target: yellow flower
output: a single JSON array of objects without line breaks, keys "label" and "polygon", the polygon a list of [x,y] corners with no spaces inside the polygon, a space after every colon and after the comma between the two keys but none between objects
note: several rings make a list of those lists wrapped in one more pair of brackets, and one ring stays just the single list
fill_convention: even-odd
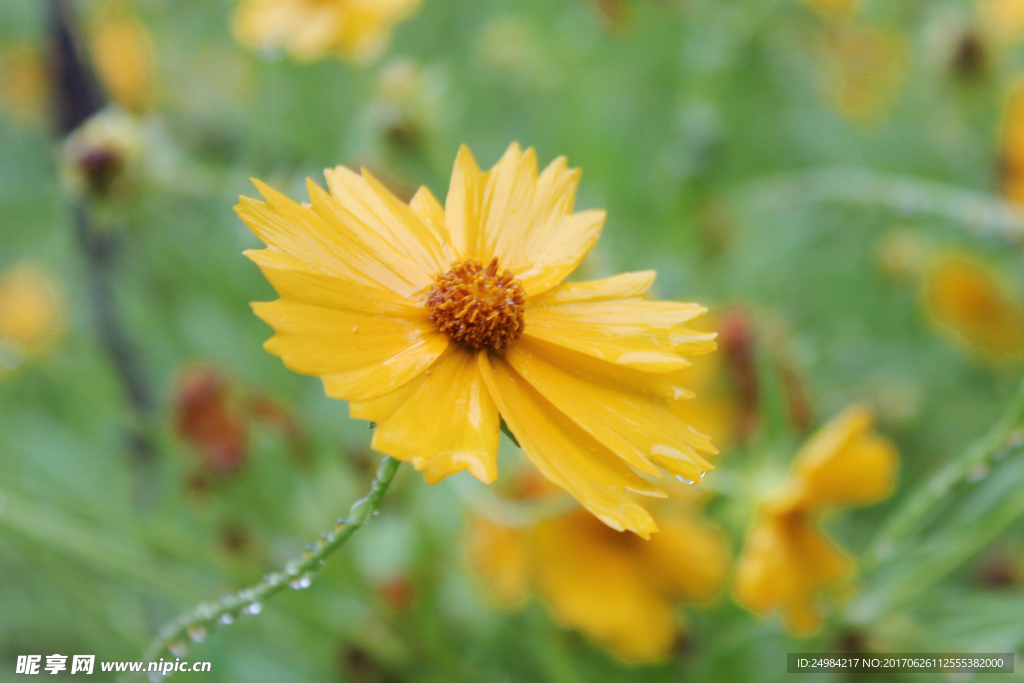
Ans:
[{"label": "yellow flower", "polygon": [[141,113],[149,107],[153,98],[153,73],[154,50],[151,38],[144,25],[135,17],[119,13],[106,16],[97,22],[91,33],[90,47],[97,75],[109,97],[118,105],[133,113]]},{"label": "yellow flower", "polygon": [[648,512],[631,495],[665,496],[642,475],[661,476],[661,470],[695,481],[713,466],[702,456],[716,452],[709,440],[671,412],[670,405],[691,395],[679,384],[689,363],[683,355],[712,351],[714,335],[691,332],[682,325],[705,312],[698,304],[646,301],[642,296],[654,281],[654,272],[631,273],[593,282],[563,282],[596,243],[606,214],[596,210],[572,213],[579,173],[559,158],[538,176],[535,153],[513,144],[492,170],[483,173],[465,146],[458,152],[445,206],[422,187],[407,206],[364,169],[361,176],[341,166],[325,171],[330,194],[307,180],[311,204],[305,208],[256,180],[266,203],[243,197],[236,211],[270,249],[248,252],[282,296],[277,302],[254,304],[255,312],[278,332],[264,347],[296,372],[322,377],[327,395],[349,401],[351,417],[376,422],[372,448],[413,464],[432,483],[464,469],[486,484],[495,480],[501,417],[538,469],[610,526],[647,536],[658,528]]},{"label": "yellow flower", "polygon": [[1007,200],[1018,205],[1024,205],[1024,82],[1019,82],[1011,94],[1002,125],[1002,191]]},{"label": "yellow flower", "polygon": [[1024,34],[1024,3],[1019,0],[979,0],[979,18],[984,32],[1002,44],[1017,42]]},{"label": "yellow flower", "polygon": [[62,305],[55,286],[50,276],[36,266],[26,263],[22,263],[10,267],[0,274],[0,366],[11,367],[18,365],[24,357],[33,355],[46,347],[58,333],[62,325]]},{"label": "yellow flower", "polygon": [[495,602],[503,608],[521,607],[533,589],[541,595],[560,624],[580,631],[613,650],[621,659],[636,663],[662,660],[670,654],[682,626],[674,607],[676,601],[707,601],[716,595],[726,574],[728,563],[724,541],[719,531],[702,520],[693,510],[660,510],[657,517],[662,532],[648,541],[614,532],[581,509],[551,518],[524,529],[510,528],[481,517],[473,518],[466,544],[471,565]]},{"label": "yellow flower", "polygon": [[418,6],[420,0],[242,0],[234,19],[234,32],[237,39],[249,47],[258,49],[285,48],[294,58],[304,61],[316,60],[332,53],[363,60],[375,57],[383,50],[393,25],[409,16]]},{"label": "yellow flower", "polygon": [[926,273],[924,294],[926,306],[937,325],[955,337],[968,348],[996,358],[1019,355],[1024,351],[1024,309],[1011,295],[995,273],[981,263],[962,255],[953,254],[938,259]]},{"label": "yellow flower", "polygon": [[0,59],[0,103],[22,123],[38,125],[44,124],[48,115],[50,92],[50,78],[40,48],[27,44],[21,43],[5,49]]},{"label": "yellow flower", "polygon": [[843,16],[852,15],[858,8],[860,4],[860,0],[808,0],[809,4],[816,10],[826,15],[839,15]]},{"label": "yellow flower", "polygon": [[821,85],[827,101],[842,115],[854,123],[871,124],[885,117],[898,97],[908,73],[910,51],[905,36],[896,30],[882,27],[847,25],[831,26],[824,35],[820,45]]},{"label": "yellow flower", "polygon": [[889,495],[898,458],[893,444],[871,431],[872,417],[864,408],[854,407],[839,416],[811,437],[796,457],[786,487],[762,503],[737,566],[735,589],[737,600],[749,610],[760,613],[782,610],[788,629],[797,634],[811,633],[819,627],[821,618],[815,602],[818,593],[847,576],[852,570],[852,560],[820,531],[817,517],[825,510],[877,501]]}]

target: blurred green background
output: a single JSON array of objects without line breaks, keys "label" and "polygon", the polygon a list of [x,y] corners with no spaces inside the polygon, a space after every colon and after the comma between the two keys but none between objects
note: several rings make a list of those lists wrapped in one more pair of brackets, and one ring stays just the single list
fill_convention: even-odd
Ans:
[{"label": "blurred green background", "polygon": [[[735,483],[764,448],[792,453],[809,430],[854,402],[866,402],[903,457],[896,493],[887,502],[832,517],[826,527],[842,545],[859,554],[910,493],[987,431],[1016,391],[1020,348],[997,359],[943,330],[924,304],[925,260],[954,251],[986,264],[1017,312],[1024,301],[1019,245],[1024,219],[1000,197],[1014,152],[1004,147],[1007,105],[1024,62],[1013,23],[991,19],[1015,1],[877,1],[832,8],[795,0],[425,0],[412,18],[398,25],[383,56],[365,65],[334,58],[299,64],[278,52],[252,53],[231,38],[231,0],[84,0],[75,4],[84,55],[95,19],[114,6],[139,18],[152,41],[152,96],[143,108],[115,124],[132,140],[123,179],[88,209],[107,254],[113,308],[135,352],[153,407],[133,410],[95,322],[89,263],[77,238],[63,144],[33,95],[30,60],[45,55],[49,39],[47,5],[37,0],[0,0],[0,271],[26,262],[47,275],[57,309],[52,337],[37,351],[0,356],[0,547],[0,681],[12,680],[19,653],[95,653],[100,660],[137,659],[158,626],[195,603],[250,584],[296,555],[367,489],[376,461],[366,424],[349,420],[345,404],[325,398],[319,381],[290,373],[260,346],[271,333],[247,305],[276,295],[242,251],[260,245],[230,209],[256,176],[301,202],[305,178],[337,164],[369,167],[406,198],[422,183],[443,198],[458,145],[466,142],[486,168],[514,141],[537,148],[542,166],[560,154],[584,171],[577,207],[608,210],[603,238],[584,264],[582,277],[655,267],[657,295],[740,312],[752,335],[761,392],[746,410],[762,414],[785,391],[801,405],[779,424],[762,415],[759,432],[732,440],[706,485],[721,494],[708,505],[738,555],[753,503]],[[634,668],[553,620],[539,600],[511,615],[491,608],[469,569],[462,546],[467,511],[491,494],[462,475],[432,487],[404,465],[378,517],[329,563],[307,591],[290,591],[189,649],[189,659],[212,661],[212,673],[177,675],[196,681],[771,681],[785,679],[785,652],[828,650],[1010,652],[1024,647],[1024,471],[1017,451],[957,489],[949,510],[918,538],[924,557],[856,580],[852,608],[837,611],[821,634],[804,641],[734,605],[727,587],[710,605],[685,607],[689,626],[670,662]],[[189,435],[187,410],[223,411],[215,437]],[[132,467],[131,432],[154,443],[152,466]],[[504,442],[502,467],[513,468],[520,454]],[[818,674],[808,680],[844,680],[844,674]]]}]

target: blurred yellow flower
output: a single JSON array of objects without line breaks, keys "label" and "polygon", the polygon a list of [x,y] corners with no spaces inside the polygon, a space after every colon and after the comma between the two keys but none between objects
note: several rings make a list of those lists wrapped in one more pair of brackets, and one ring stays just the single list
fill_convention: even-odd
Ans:
[{"label": "blurred yellow flower", "polygon": [[751,611],[761,613],[781,610],[790,632],[807,635],[818,628],[821,618],[815,602],[816,594],[845,577],[852,571],[852,560],[820,531],[817,518],[824,510],[879,501],[891,492],[898,455],[892,443],[871,431],[872,415],[863,407],[854,407],[843,413],[812,436],[797,455],[785,487],[762,503],[737,566],[735,592],[738,602]]},{"label": "blurred yellow flower", "polygon": [[234,34],[240,42],[254,49],[284,48],[297,60],[311,61],[336,53],[349,58],[365,60],[377,56],[383,49],[395,24],[406,18],[417,8],[420,0],[241,0],[234,19]]},{"label": "blurred yellow flower", "polygon": [[341,166],[325,171],[330,194],[308,179],[309,206],[301,206],[256,180],[266,203],[243,197],[236,211],[270,249],[248,252],[283,298],[253,307],[278,333],[264,346],[294,371],[323,378],[327,395],[350,401],[350,415],[376,423],[372,448],[413,464],[432,483],[464,469],[487,484],[496,479],[499,427],[503,419],[538,469],[611,527],[647,536],[658,528],[645,508],[634,501],[633,494],[666,495],[641,475],[661,476],[661,469],[696,482],[713,466],[703,457],[716,452],[709,439],[672,413],[670,405],[691,395],[680,383],[689,364],[684,356],[714,350],[713,334],[693,333],[683,325],[706,311],[697,304],[646,301],[642,296],[655,280],[651,270],[590,282],[563,282],[597,241],[606,214],[596,210],[572,213],[580,172],[560,157],[538,176],[536,153],[513,144],[492,170],[483,173],[465,146],[457,156],[445,207],[422,187],[407,206],[364,169],[361,176]]},{"label": "blurred yellow flower", "polygon": [[816,10],[824,14],[833,15],[846,15],[853,14],[860,4],[860,0],[808,0],[809,4]]},{"label": "blurred yellow flower", "polygon": [[4,50],[0,58],[0,101],[7,110],[22,123],[38,125],[44,125],[48,114],[50,91],[50,78],[40,49],[28,44],[16,44]]},{"label": "blurred yellow flower", "polygon": [[873,123],[886,116],[897,98],[907,77],[910,61],[910,50],[905,36],[896,29],[842,24],[830,27],[823,36],[820,53],[821,77],[820,83],[826,99],[839,113],[851,121],[860,124]]},{"label": "blurred yellow flower", "polygon": [[22,263],[9,267],[0,274],[0,366],[16,366],[24,358],[35,354],[44,349],[58,334],[63,324],[63,308],[55,285],[50,275],[36,266],[28,263]]},{"label": "blurred yellow flower", "polygon": [[560,624],[581,631],[614,651],[621,659],[636,663],[656,661],[669,656],[683,625],[675,612],[675,601],[708,601],[719,591],[729,565],[724,540],[719,531],[699,517],[694,509],[660,510],[656,516],[662,532],[649,541],[614,532],[581,509],[554,517],[523,529],[510,528],[481,517],[473,517],[467,541],[470,564],[492,598],[501,608],[521,607],[533,589],[541,595]]},{"label": "blurred yellow flower", "polygon": [[970,350],[996,358],[1019,355],[1024,351],[1024,308],[1010,293],[994,272],[981,263],[963,255],[953,254],[938,259],[926,272],[924,288],[925,304],[934,321],[945,331],[952,335]]},{"label": "blurred yellow flower", "polygon": [[93,27],[90,37],[90,47],[97,76],[111,100],[126,110],[136,114],[145,111],[152,103],[154,86],[153,71],[154,49],[151,37],[145,27],[136,17],[118,12],[103,17]]},{"label": "blurred yellow flower", "polygon": [[1024,34],[1024,0],[979,0],[978,5],[980,20],[986,34],[1000,42],[1007,43],[1019,40]]}]

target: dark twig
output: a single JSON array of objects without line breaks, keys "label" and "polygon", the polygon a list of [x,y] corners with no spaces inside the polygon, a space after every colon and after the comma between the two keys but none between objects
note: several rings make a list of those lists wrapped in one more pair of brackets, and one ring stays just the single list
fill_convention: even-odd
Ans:
[{"label": "dark twig", "polygon": [[[114,291],[113,264],[116,248],[114,236],[99,230],[91,219],[84,199],[77,199],[73,206],[75,231],[88,268],[88,282],[96,325],[102,347],[110,359],[122,384],[134,418],[127,434],[133,469],[149,466],[154,460],[155,452],[150,428],[154,411],[153,394],[146,380],[138,354],[118,316]],[[50,24],[52,47],[50,66],[56,86],[54,90],[54,114],[56,131],[62,138],[74,132],[103,106],[103,100],[89,66],[80,53],[76,43],[72,10],[67,0],[50,0]],[[141,484],[135,494],[145,497]]]}]

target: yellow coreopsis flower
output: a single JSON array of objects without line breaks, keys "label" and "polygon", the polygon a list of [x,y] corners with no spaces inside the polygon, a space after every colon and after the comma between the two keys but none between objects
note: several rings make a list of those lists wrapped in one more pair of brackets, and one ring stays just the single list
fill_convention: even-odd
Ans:
[{"label": "yellow coreopsis flower", "polygon": [[113,13],[100,19],[91,32],[91,50],[97,75],[109,97],[121,107],[133,113],[141,113],[149,107],[153,98],[153,72],[154,50],[151,37],[143,24],[135,17],[127,14]]},{"label": "yellow coreopsis flower", "polygon": [[1018,205],[1024,205],[1024,82],[1019,82],[1011,94],[1006,108],[1002,125],[1002,150],[1001,177],[1002,191],[1007,200]]},{"label": "yellow coreopsis flower", "polygon": [[333,53],[356,59],[370,59],[382,51],[395,24],[409,16],[418,6],[420,0],[242,0],[234,19],[234,33],[240,42],[256,49],[284,48],[296,59],[307,61],[318,59]]},{"label": "yellow coreopsis flower", "polygon": [[0,366],[16,366],[24,357],[33,355],[46,347],[58,334],[63,322],[63,308],[53,280],[47,273],[36,266],[28,263],[22,263],[9,267],[0,274]]},{"label": "yellow coreopsis flower", "polygon": [[858,124],[871,124],[885,117],[896,101],[907,78],[910,52],[906,37],[897,30],[878,26],[846,25],[831,26],[822,37],[819,60],[821,71],[821,87],[826,99],[841,115]]},{"label": "yellow coreopsis flower", "polygon": [[855,406],[839,416],[812,436],[797,455],[785,487],[762,503],[737,566],[735,592],[738,602],[757,614],[781,610],[789,630],[797,634],[811,633],[820,626],[821,618],[815,602],[817,594],[847,576],[853,569],[852,560],[818,529],[818,516],[825,510],[873,502],[884,498],[891,491],[898,455],[892,443],[871,431],[872,417],[866,409]]},{"label": "yellow coreopsis flower", "polygon": [[22,122],[28,124],[40,125],[47,121],[51,85],[42,49],[28,44],[16,44],[5,49],[0,54],[0,105]]},{"label": "yellow coreopsis flower", "polygon": [[716,452],[710,441],[670,410],[670,405],[691,395],[680,385],[687,355],[712,351],[714,335],[692,332],[683,325],[706,311],[697,304],[646,301],[642,296],[654,281],[654,272],[631,273],[593,282],[563,282],[596,243],[606,214],[595,210],[572,213],[579,173],[559,158],[538,175],[535,153],[513,144],[491,171],[482,172],[465,146],[459,151],[444,207],[424,187],[405,205],[364,169],[361,176],[341,166],[325,171],[330,194],[309,179],[310,206],[304,207],[256,180],[266,203],[243,197],[236,211],[269,248],[247,252],[277,289],[280,301],[254,304],[255,312],[278,332],[265,346],[294,371],[322,377],[328,396],[349,400],[351,417],[376,422],[372,448],[411,463],[432,483],[464,469],[487,484],[497,477],[496,457],[502,418],[537,468],[608,525],[647,537],[658,526],[631,494],[665,495],[642,475],[661,476],[661,470],[695,482],[713,466],[703,457]]},{"label": "yellow coreopsis flower", "polygon": [[658,661],[670,655],[682,626],[674,607],[676,601],[699,602],[709,600],[718,592],[727,571],[728,559],[722,534],[691,510],[660,510],[656,516],[662,532],[647,542],[634,536],[621,536],[580,510],[549,518],[525,529],[511,528],[477,516],[472,521],[467,544],[471,565],[495,602],[506,609],[520,606],[535,589],[562,625],[579,630],[612,650],[622,659],[635,663]]},{"label": "yellow coreopsis flower", "polygon": [[1010,293],[994,272],[982,264],[966,256],[953,254],[938,259],[928,270],[925,276],[924,289],[925,304],[935,323],[969,349],[996,358],[1020,355],[1024,350],[1024,308]]}]

